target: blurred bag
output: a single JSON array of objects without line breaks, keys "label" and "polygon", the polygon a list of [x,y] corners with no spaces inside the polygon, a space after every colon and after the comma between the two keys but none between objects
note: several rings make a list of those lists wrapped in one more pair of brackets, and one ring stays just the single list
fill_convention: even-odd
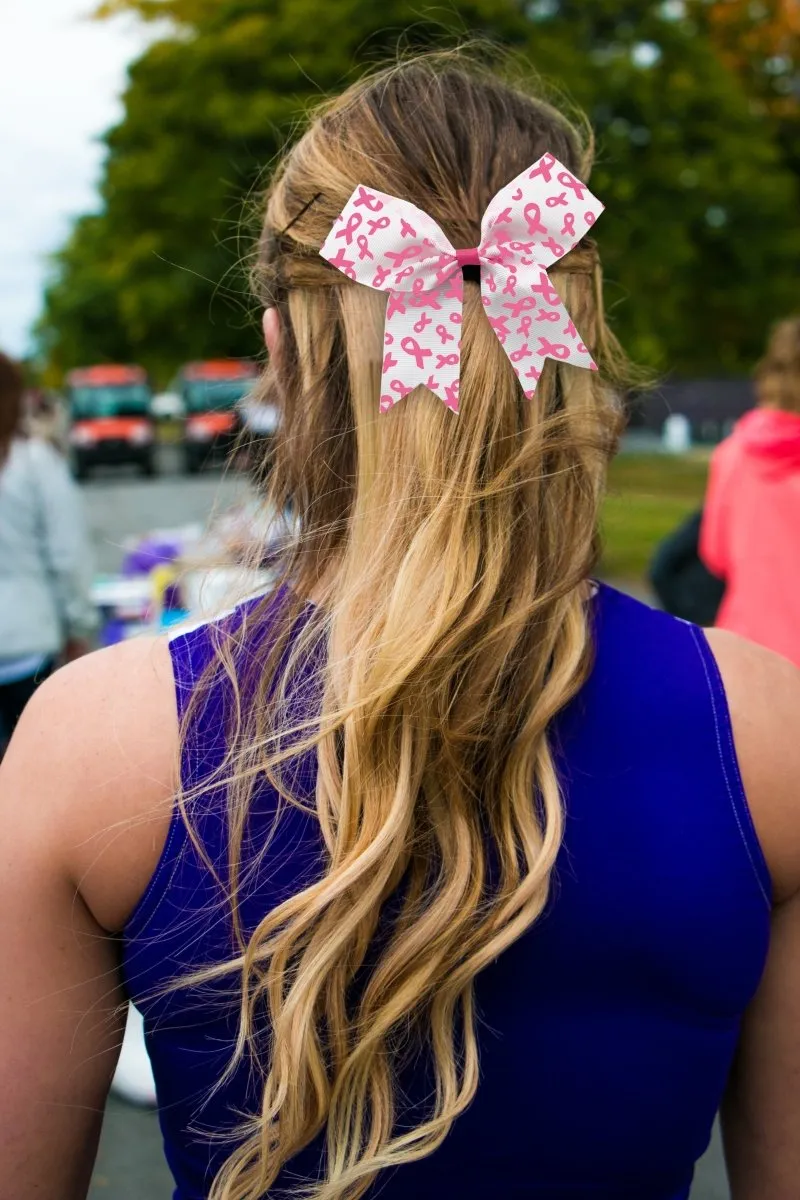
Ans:
[{"label": "blurred bag", "polygon": [[677,617],[701,626],[710,626],[714,624],[725,590],[724,582],[709,572],[699,557],[699,540],[703,509],[694,513],[658,546],[649,568],[649,580],[664,610]]}]

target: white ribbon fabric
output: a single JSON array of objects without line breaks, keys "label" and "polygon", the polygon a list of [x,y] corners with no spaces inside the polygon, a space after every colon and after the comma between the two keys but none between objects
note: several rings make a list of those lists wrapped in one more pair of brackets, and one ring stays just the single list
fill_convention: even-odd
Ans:
[{"label": "white ribbon fabric", "polygon": [[497,193],[483,215],[480,244],[476,249],[456,250],[430,216],[407,201],[358,185],[321,248],[320,254],[350,278],[369,287],[388,292],[380,399],[382,413],[420,384],[430,388],[453,412],[458,412],[464,265],[480,266],[481,295],[487,318],[510,360],[526,396],[533,396],[545,357],[598,370],[550,280],[546,270],[578,243],[603,210],[602,204],[551,154],[547,153]]}]

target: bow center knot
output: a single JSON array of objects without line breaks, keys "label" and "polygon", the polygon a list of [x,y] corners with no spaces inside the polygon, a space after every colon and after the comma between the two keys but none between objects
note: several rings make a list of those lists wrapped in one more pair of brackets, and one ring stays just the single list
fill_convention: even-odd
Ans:
[{"label": "bow center knot", "polygon": [[479,248],[468,248],[466,249],[457,249],[455,252],[457,262],[460,267],[471,266],[480,266]]}]

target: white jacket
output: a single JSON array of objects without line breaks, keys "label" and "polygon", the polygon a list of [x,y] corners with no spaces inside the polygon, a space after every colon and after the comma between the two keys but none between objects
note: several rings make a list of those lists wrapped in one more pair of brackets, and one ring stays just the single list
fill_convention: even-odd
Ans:
[{"label": "white jacket", "polygon": [[81,496],[62,457],[46,442],[34,438],[14,440],[5,464],[0,467],[0,660],[38,653],[49,656],[58,652],[68,637],[88,637],[97,627],[97,614],[90,597],[92,566]]}]

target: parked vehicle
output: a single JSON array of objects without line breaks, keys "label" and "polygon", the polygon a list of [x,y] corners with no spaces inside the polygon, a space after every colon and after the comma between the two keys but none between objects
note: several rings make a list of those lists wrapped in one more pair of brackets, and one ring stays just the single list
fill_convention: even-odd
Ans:
[{"label": "parked vehicle", "polygon": [[162,392],[153,396],[151,403],[151,412],[157,421],[170,421],[183,420],[185,413],[184,406],[179,396],[172,392]]},{"label": "parked vehicle", "polygon": [[183,448],[185,472],[192,474],[199,472],[205,465],[224,460],[235,443],[241,429],[240,403],[252,388],[259,371],[256,364],[247,360],[217,360],[187,364],[181,371],[172,389],[181,399],[185,413]]},{"label": "parked vehicle", "polygon": [[146,477],[155,474],[155,431],[151,408],[151,391],[146,372],[139,366],[98,365],[73,371],[67,376],[67,392],[70,416],[69,445],[74,474],[79,479],[85,479],[93,467],[100,465],[134,464]]}]

